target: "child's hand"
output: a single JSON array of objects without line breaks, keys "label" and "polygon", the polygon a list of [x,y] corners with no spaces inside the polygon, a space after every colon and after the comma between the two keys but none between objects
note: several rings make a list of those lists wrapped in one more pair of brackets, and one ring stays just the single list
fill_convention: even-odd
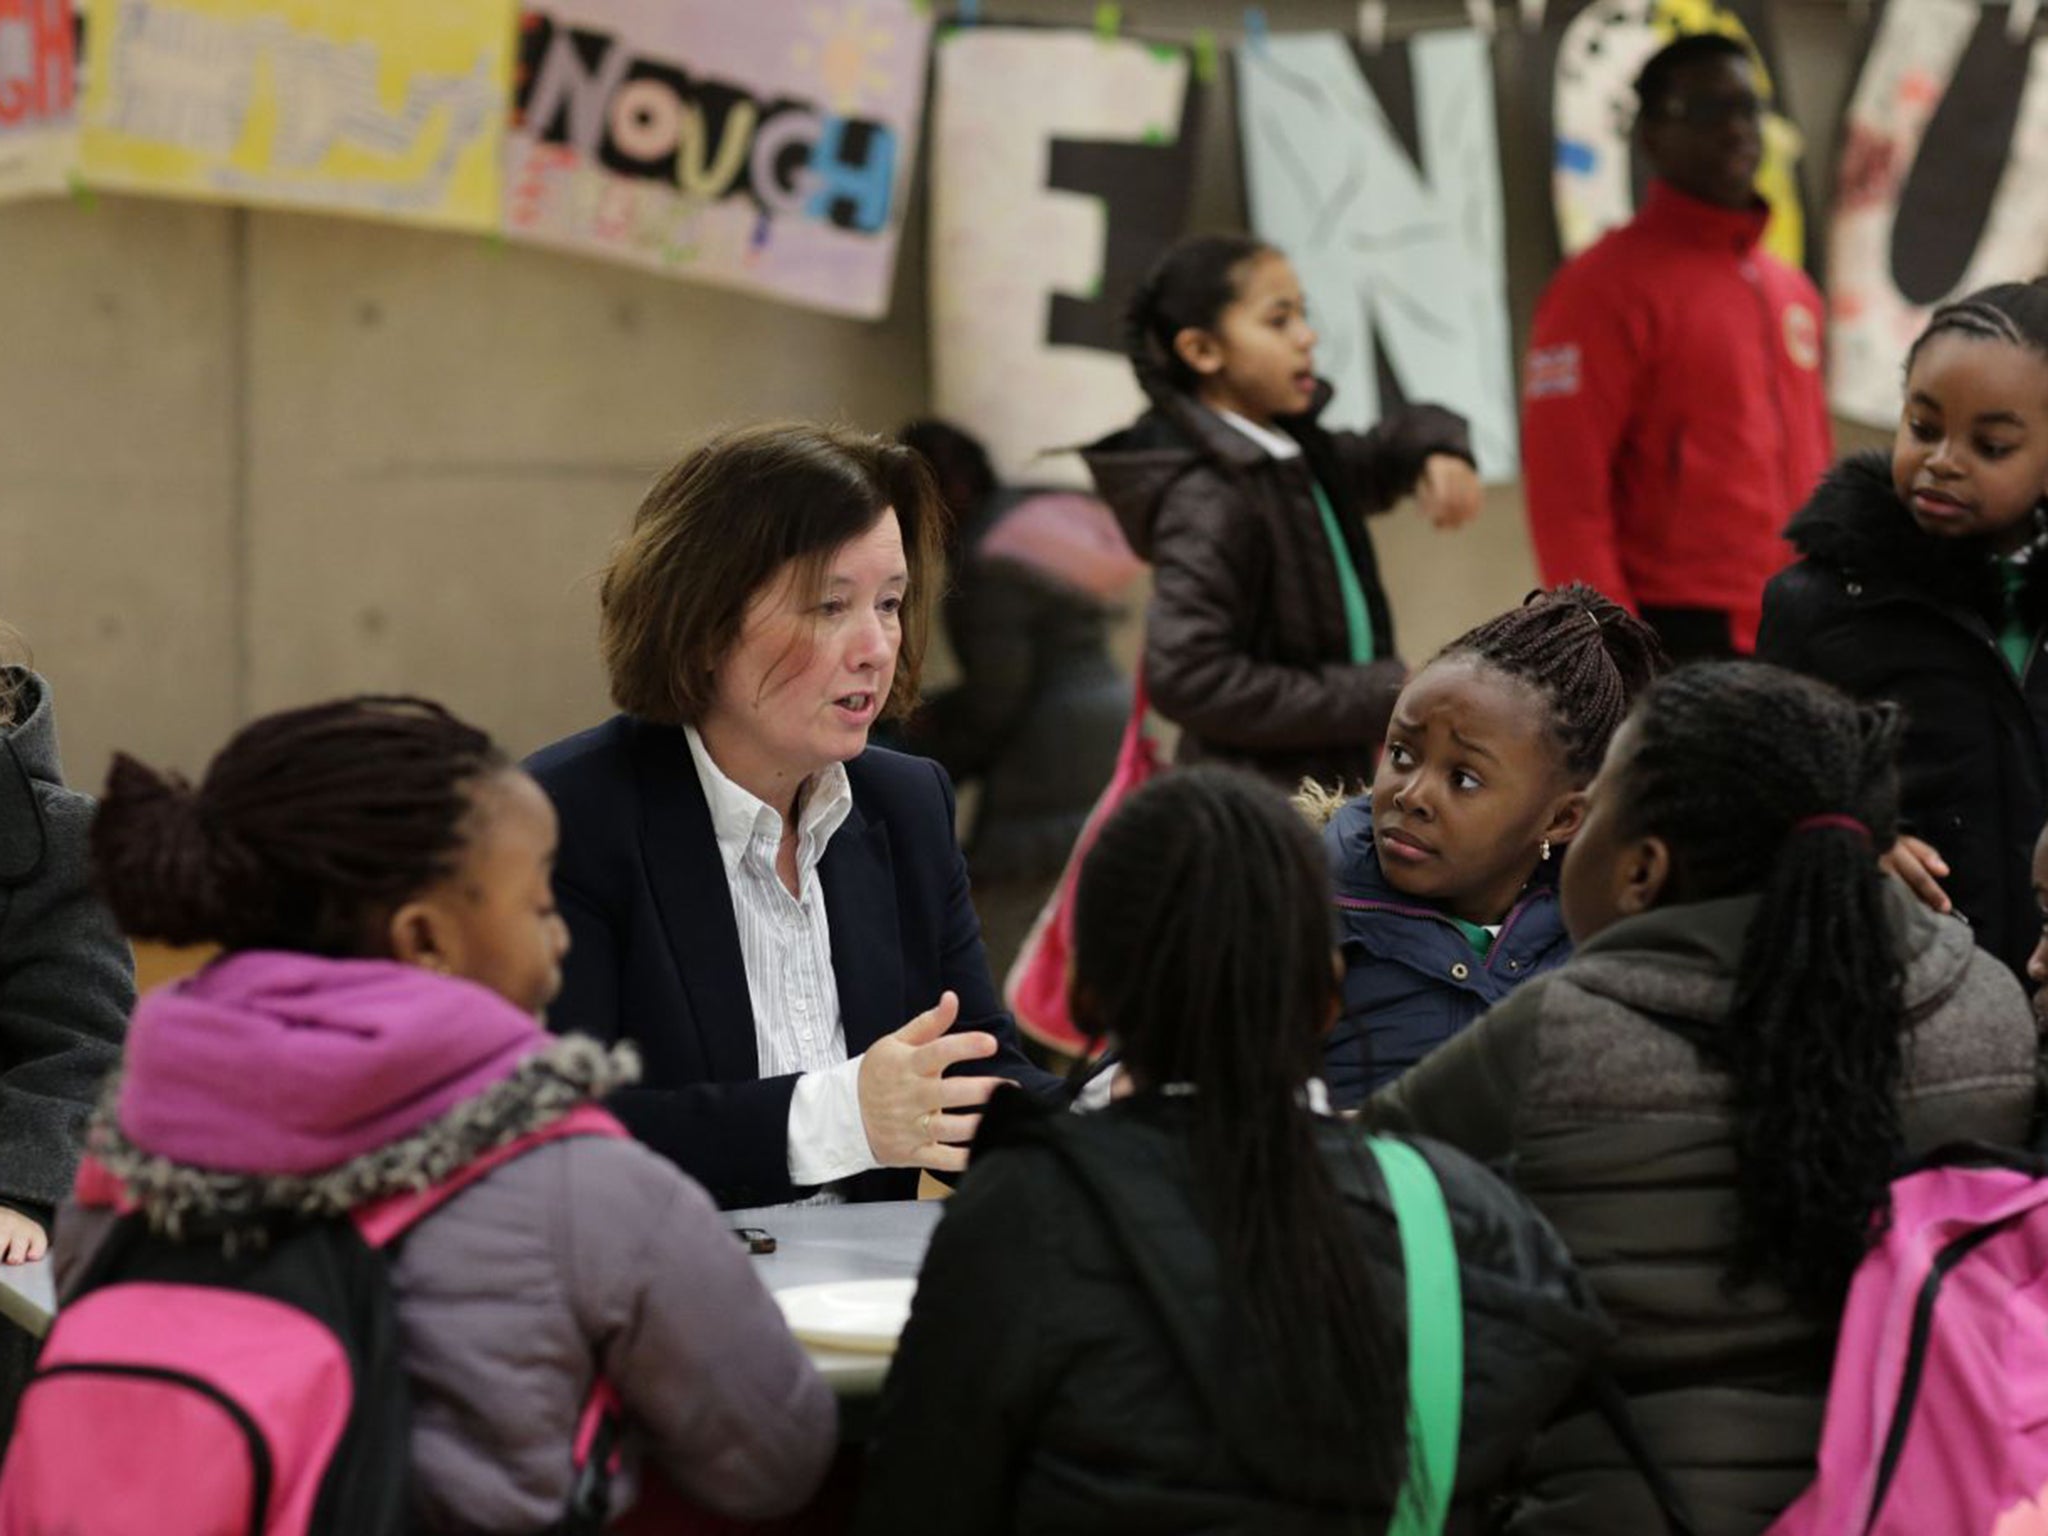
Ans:
[{"label": "child's hand", "polygon": [[1938,882],[1939,878],[1948,876],[1951,871],[1943,858],[1931,845],[1911,835],[1900,835],[1894,845],[1880,859],[1881,866],[1899,879],[1927,906],[1938,913],[1950,913],[1953,905]]},{"label": "child's hand", "polygon": [[1482,498],[1481,483],[1473,466],[1457,455],[1438,453],[1427,456],[1415,489],[1419,511],[1439,530],[1452,530],[1463,526],[1477,517]]},{"label": "child's hand", "polygon": [[0,1263],[15,1265],[42,1259],[47,1249],[47,1235],[41,1225],[25,1215],[8,1208],[0,1207]]}]

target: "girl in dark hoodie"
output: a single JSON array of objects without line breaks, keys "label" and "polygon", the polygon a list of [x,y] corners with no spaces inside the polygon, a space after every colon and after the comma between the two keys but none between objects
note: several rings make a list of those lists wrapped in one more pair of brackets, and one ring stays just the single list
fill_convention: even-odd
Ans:
[{"label": "girl in dark hoodie", "polygon": [[1757,656],[1828,680],[1860,699],[1896,701],[1905,713],[1901,833],[1884,862],[1937,911],[1958,910],[1971,924],[1978,942],[2022,975],[2039,927],[2028,870],[2032,843],[2048,809],[2048,668],[2036,665],[2048,620],[2048,510],[2048,287],[2008,282],[1938,309],[1908,355],[1905,405],[1891,453],[1861,453],[1836,466],[1786,535],[1805,557],[1767,587]]},{"label": "girl in dark hoodie", "polygon": [[1438,527],[1458,527],[1476,514],[1480,498],[1463,419],[1437,406],[1395,410],[1366,434],[1327,431],[1316,423],[1331,391],[1313,372],[1314,334],[1298,278],[1283,254],[1249,236],[1194,236],[1169,249],[1130,301],[1127,330],[1133,366],[1153,406],[1134,425],[1085,449],[1083,457],[1137,552],[1155,567],[1142,674],[1154,708],[1182,729],[1179,760],[1223,759],[1264,774],[1291,791],[1304,776],[1325,783],[1365,783],[1404,675],[1363,514],[1386,510],[1410,492]]}]

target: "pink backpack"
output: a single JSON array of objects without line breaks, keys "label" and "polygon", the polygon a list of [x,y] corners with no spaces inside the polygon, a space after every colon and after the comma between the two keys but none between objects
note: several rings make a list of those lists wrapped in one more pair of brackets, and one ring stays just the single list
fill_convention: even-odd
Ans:
[{"label": "pink backpack", "polygon": [[2048,1160],[1986,1147],[1945,1148],[1893,1183],[1890,1231],[1856,1271],[1840,1330],[1815,1483],[1772,1525],[1765,1536],[2048,1536]]},{"label": "pink backpack", "polygon": [[[0,1536],[314,1536],[399,1536],[410,1522],[407,1394],[384,1250],[457,1191],[532,1147],[573,1135],[625,1136],[611,1115],[587,1105],[466,1165],[439,1185],[358,1208],[349,1219],[317,1218],[272,1230],[265,1243],[177,1242],[154,1234],[133,1211],[115,1225],[56,1319],[25,1394],[0,1475]],[[584,1474],[560,1530],[598,1530],[608,1494],[609,1446],[593,1451],[597,1395],[576,1450]],[[86,1206],[123,1207],[119,1184],[90,1158],[79,1173],[77,1199]]]}]

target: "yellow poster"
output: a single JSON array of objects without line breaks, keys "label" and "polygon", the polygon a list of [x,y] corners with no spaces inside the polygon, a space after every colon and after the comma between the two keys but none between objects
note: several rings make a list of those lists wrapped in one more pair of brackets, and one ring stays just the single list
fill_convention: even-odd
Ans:
[{"label": "yellow poster", "polygon": [[82,111],[82,174],[104,188],[374,216],[476,231],[495,230],[500,218],[500,168],[516,38],[516,0],[93,0]]}]

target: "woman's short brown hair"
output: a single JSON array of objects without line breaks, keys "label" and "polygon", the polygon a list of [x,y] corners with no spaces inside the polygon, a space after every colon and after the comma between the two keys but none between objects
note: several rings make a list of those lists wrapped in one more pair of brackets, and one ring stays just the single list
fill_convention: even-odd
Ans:
[{"label": "woman's short brown hair", "polygon": [[927,464],[915,451],[879,437],[841,428],[801,423],[776,423],[729,431],[708,441],[663,474],[647,494],[603,576],[600,591],[600,644],[613,702],[628,714],[671,725],[700,721],[716,690],[715,672],[736,645],[751,599],[792,561],[801,594],[818,593],[832,553],[873,527],[886,510],[896,512],[909,575],[901,616],[901,643],[885,715],[899,718],[915,708],[933,605],[943,573],[943,507]]}]

